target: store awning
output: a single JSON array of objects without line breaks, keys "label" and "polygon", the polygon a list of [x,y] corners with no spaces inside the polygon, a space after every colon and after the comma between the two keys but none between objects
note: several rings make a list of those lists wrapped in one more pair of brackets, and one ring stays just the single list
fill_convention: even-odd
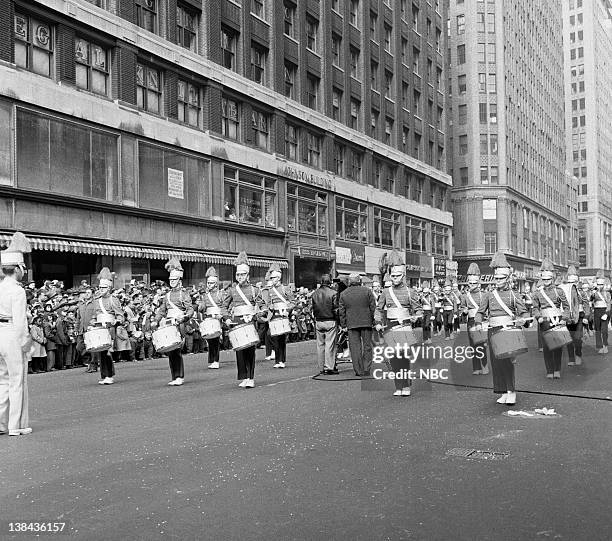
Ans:
[{"label": "store awning", "polygon": [[[222,264],[233,265],[236,256],[232,254],[218,254],[213,252],[176,250],[133,245],[111,243],[91,242],[32,236],[27,236],[34,250],[40,250],[66,252],[146,259],[166,260],[175,257],[182,261],[203,262],[211,264]],[[253,256],[248,256],[252,267],[268,267],[274,262],[278,263],[281,268],[288,268],[288,260],[264,258]],[[12,234],[0,234],[0,246],[5,247],[10,241]]]}]

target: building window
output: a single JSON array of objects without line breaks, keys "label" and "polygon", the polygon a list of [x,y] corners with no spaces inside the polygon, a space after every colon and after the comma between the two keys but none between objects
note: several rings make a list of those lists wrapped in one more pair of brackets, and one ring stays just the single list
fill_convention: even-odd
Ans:
[{"label": "building window", "polygon": [[336,34],[332,34],[331,48],[332,56],[332,61],[333,65],[337,67],[341,67],[341,37]]},{"label": "building window", "polygon": [[251,48],[251,79],[255,82],[261,84],[265,84],[265,72],[267,57],[267,52],[265,49],[252,45]]},{"label": "building window", "polygon": [[327,219],[328,203],[328,198],[326,193],[289,183],[287,185],[287,226],[289,231],[295,233],[309,235],[315,235],[327,239],[328,235],[328,223]]},{"label": "building window", "polygon": [[308,49],[316,53],[318,52],[317,44],[318,40],[318,36],[319,22],[311,18],[308,17],[306,27],[306,38],[307,36],[306,44]]},{"label": "building window", "polygon": [[488,81],[487,79],[488,87],[488,92],[492,94],[496,94],[496,74],[488,74]]},{"label": "building window", "polygon": [[459,75],[458,78],[458,89],[459,95],[463,95],[466,93],[467,89],[467,84],[466,75]]},{"label": "building window", "polygon": [[392,145],[393,133],[393,119],[392,121],[389,117],[385,118],[385,132],[384,143],[388,145]]},{"label": "building window", "polygon": [[349,176],[353,181],[360,182],[362,181],[362,154],[356,150],[351,150],[351,162],[350,167]]},{"label": "building window", "polygon": [[339,0],[332,0],[331,8],[338,13],[342,12],[341,11],[341,1]]},{"label": "building window", "polygon": [[297,70],[296,66],[289,63],[285,63],[284,67],[285,69],[284,73],[285,77],[285,96],[292,99],[295,99],[295,81]]},{"label": "building window", "polygon": [[341,121],[342,112],[341,109],[343,92],[335,88],[332,91],[332,118],[337,121]]},{"label": "building window", "polygon": [[161,114],[162,96],[162,89],[161,72],[158,70],[143,64],[137,64],[136,80],[137,86],[137,104],[138,108],[152,113]]},{"label": "building window", "polygon": [[359,69],[359,50],[351,47],[350,52],[350,70],[351,77],[356,78],[354,79],[360,80]]},{"label": "building window", "polygon": [[370,39],[376,42],[378,42],[378,18],[376,14],[372,12],[370,14]]},{"label": "building window", "polygon": [[229,167],[224,167],[224,214],[225,220],[248,224],[276,228],[277,207],[276,200],[277,195],[276,186],[276,181],[248,172],[242,171]]},{"label": "building window", "polygon": [[409,84],[403,80],[402,85],[402,107],[407,110],[411,109],[410,108],[410,99]]},{"label": "building window", "polygon": [[468,185],[468,168],[466,167],[462,167],[464,168],[460,168],[459,173],[460,171],[460,186],[464,186]]},{"label": "building window", "polygon": [[14,17],[15,46],[15,62],[17,66],[41,75],[49,77],[53,76],[53,55],[54,51],[53,42],[54,40],[52,27],[48,24],[28,16],[16,13]]},{"label": "building window", "polygon": [[449,256],[449,230],[446,226],[434,225],[432,227],[432,253],[436,255],[445,256]]},{"label": "building window", "polygon": [[465,33],[465,16],[466,15],[462,14],[456,17],[457,32],[458,36]]},{"label": "building window", "polygon": [[307,153],[307,157],[306,161],[308,165],[317,168],[321,168],[321,154],[322,138],[308,131],[307,140],[308,144]]},{"label": "building window", "polygon": [[269,124],[270,120],[268,115],[262,112],[254,110],[252,113],[252,126],[254,133],[254,144],[258,147],[267,150],[269,149]]},{"label": "building window", "polygon": [[488,136],[485,132],[485,134],[480,134],[480,154],[484,155],[488,154]]},{"label": "building window", "polygon": [[108,93],[108,79],[109,75],[108,62],[108,52],[103,48],[95,44],[78,37],[75,39],[76,83],[77,87],[90,91],[97,94],[106,96]]},{"label": "building window", "polygon": [[334,143],[333,150],[334,171],[335,175],[344,176],[344,161],[345,149],[344,145],[338,143]]},{"label": "building window", "polygon": [[371,79],[371,89],[377,91],[378,91],[378,63],[372,60],[370,65]]},{"label": "building window", "polygon": [[489,109],[489,119],[490,123],[495,124],[497,123],[497,104],[490,104]]},{"label": "building window", "polygon": [[487,109],[487,104],[485,103],[479,103],[479,120],[481,124],[487,124],[488,122]]},{"label": "building window", "polygon": [[484,252],[488,254],[494,254],[497,250],[497,232],[485,232],[484,235]]},{"label": "building window", "polygon": [[466,60],[466,54],[465,45],[461,45],[457,46],[457,64],[460,65],[465,64]]},{"label": "building window", "polygon": [[347,199],[336,198],[336,238],[345,240],[349,240],[366,243],[368,239],[367,228],[367,204]]},{"label": "building window", "polygon": [[239,140],[240,136],[240,128],[239,105],[235,100],[223,97],[222,100],[222,135],[230,139]]},{"label": "building window", "polygon": [[370,136],[374,138],[376,137],[377,133],[378,122],[379,114],[378,112],[373,110],[372,112],[371,110],[371,129]]},{"label": "building window", "polygon": [[197,43],[197,36],[198,18],[196,14],[186,9],[182,5],[177,5],[177,43],[181,46],[196,53]]},{"label": "building window", "polygon": [[467,155],[468,151],[468,140],[467,135],[460,135],[459,138],[459,154],[462,155]]},{"label": "building window", "polygon": [[385,34],[384,39],[384,48],[386,52],[392,53],[392,27],[388,26],[389,25],[384,25],[384,30]]},{"label": "building window", "polygon": [[412,7],[412,27],[414,31],[418,33],[419,31],[419,9],[414,4]]},{"label": "building window", "polygon": [[484,165],[486,166],[480,166],[480,180],[481,184],[489,184],[488,170],[488,166]]},{"label": "building window", "polygon": [[299,152],[298,148],[299,140],[299,129],[295,126],[291,124],[286,124],[285,131],[285,154],[287,158],[296,161],[298,160]]},{"label": "building window", "polygon": [[420,73],[420,52],[417,48],[413,48],[413,71],[416,75]]},{"label": "building window", "polygon": [[425,221],[419,219],[406,217],[406,250],[416,252],[425,253],[428,251],[426,242],[427,236],[427,225]]},{"label": "building window", "polygon": [[385,182],[382,187],[383,190],[393,194],[395,194],[395,181],[396,169],[390,166],[386,166],[386,173]]},{"label": "building window", "polygon": [[295,5],[287,2],[284,2],[284,34],[292,38],[295,38],[295,25],[296,9]]},{"label": "building window", "polygon": [[391,212],[375,207],[374,210],[374,245],[385,248],[392,248],[397,246],[401,240],[400,233],[401,222],[399,213]]},{"label": "building window", "polygon": [[384,96],[389,99],[393,99],[394,95],[393,94],[393,73],[385,70],[384,85],[385,83],[384,92]]},{"label": "building window", "polygon": [[350,106],[350,126],[352,129],[359,130],[360,128],[359,118],[360,116],[360,104],[357,100],[351,99]]},{"label": "building window", "polygon": [[[467,105],[463,104],[458,106],[458,121],[459,125],[465,125],[467,122]],[[486,108],[486,104],[484,104],[485,106]]]},{"label": "building window", "polygon": [[359,28],[359,0],[350,0],[349,9],[349,20],[350,24],[358,28]]},{"label": "building window", "polygon": [[235,71],[236,67],[236,61],[235,63],[237,38],[235,34],[228,31],[229,30],[222,29],[221,34],[222,62],[222,64],[225,68],[230,69]]},{"label": "building window", "polygon": [[157,27],[157,0],[135,0],[136,8],[136,24],[142,28],[151,32],[156,33]]},{"label": "building window", "polygon": [[486,73],[479,73],[478,75],[478,79],[479,93],[486,93],[487,89],[486,77]]},{"label": "building window", "polygon": [[306,101],[307,101],[306,105],[311,108],[316,110],[318,103],[319,79],[313,75],[309,74],[308,73],[307,78]]},{"label": "building window", "polygon": [[415,177],[411,184],[410,190],[411,194],[410,195],[410,199],[418,203],[422,203],[423,197],[423,192],[424,180],[419,177]]},{"label": "building window", "polygon": [[198,127],[200,123],[200,92],[198,87],[192,84],[179,79],[177,91],[178,107],[178,117],[179,121],[184,122],[190,125]]},{"label": "building window", "polygon": [[490,137],[490,151],[491,155],[497,155],[498,153],[498,138],[497,134],[491,134]]},{"label": "building window", "polygon": [[265,0],[251,0],[251,13],[262,19],[265,19]]},{"label": "building window", "polygon": [[421,99],[421,95],[418,91],[414,90],[413,93],[413,111],[414,115],[420,117],[421,115],[421,109],[420,105]]}]

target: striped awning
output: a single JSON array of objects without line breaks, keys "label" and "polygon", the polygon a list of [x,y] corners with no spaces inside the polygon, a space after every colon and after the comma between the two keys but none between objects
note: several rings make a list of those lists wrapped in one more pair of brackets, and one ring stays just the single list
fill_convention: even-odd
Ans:
[{"label": "striped awning", "polygon": [[[203,262],[211,264],[222,264],[233,265],[236,255],[232,254],[219,254],[212,252],[179,250],[122,244],[70,240],[32,236],[27,235],[33,250],[40,250],[66,252],[144,259],[151,259],[164,260],[175,257],[182,261]],[[288,268],[288,261],[281,259],[274,259],[249,256],[250,266],[259,267],[268,267],[274,262],[278,263],[281,268]],[[0,246],[5,248],[11,240],[12,234],[0,234]]]}]

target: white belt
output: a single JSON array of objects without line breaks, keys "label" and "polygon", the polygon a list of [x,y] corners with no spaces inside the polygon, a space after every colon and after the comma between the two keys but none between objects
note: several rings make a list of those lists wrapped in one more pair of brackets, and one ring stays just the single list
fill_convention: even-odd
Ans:
[{"label": "white belt", "polygon": [[606,303],[602,301],[596,301],[594,304],[594,308],[607,308],[607,303]]},{"label": "white belt", "polygon": [[513,320],[510,316],[505,315],[503,316],[496,316],[490,317],[489,322],[490,327],[497,327],[512,324]]},{"label": "white belt", "polygon": [[431,310],[431,306],[429,305],[423,305],[423,310]]},{"label": "white belt", "polygon": [[451,306],[445,306],[444,309],[446,311],[452,311],[453,309],[453,307]]},{"label": "white belt", "polygon": [[255,314],[255,310],[253,306],[245,305],[234,306],[233,315],[236,317],[241,317],[247,315],[253,315]]},{"label": "white belt", "polygon": [[437,308],[438,308],[442,307],[441,303],[435,303],[434,307],[435,306]]},{"label": "white belt", "polygon": [[206,314],[207,316],[211,316],[220,315],[221,313],[220,309],[217,307],[209,306],[206,310]]},{"label": "white belt", "polygon": [[478,311],[478,309],[474,308],[472,309],[468,309],[468,317],[473,319]]},{"label": "white belt", "polygon": [[547,318],[549,318],[558,317],[562,315],[562,313],[559,309],[555,308],[546,308],[541,311],[541,316]]}]

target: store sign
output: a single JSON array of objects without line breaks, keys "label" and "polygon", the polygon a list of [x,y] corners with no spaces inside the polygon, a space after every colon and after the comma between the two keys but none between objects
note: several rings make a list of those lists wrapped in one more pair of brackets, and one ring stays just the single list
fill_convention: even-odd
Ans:
[{"label": "store sign", "polygon": [[331,254],[329,250],[297,246],[294,249],[299,257],[306,258],[312,258],[330,260],[331,258]]},{"label": "store sign", "polygon": [[168,196],[174,198],[180,199],[184,199],[184,177],[183,171],[174,169],[168,168]]},{"label": "store sign", "polygon": [[[380,273],[379,264],[381,257],[386,254],[389,255],[392,250],[388,248],[384,249],[370,246],[365,246],[365,273],[377,275]],[[401,251],[398,251],[400,255],[402,262],[405,262],[405,252]]]},{"label": "store sign", "polygon": [[316,174],[308,170],[299,168],[293,165],[283,164],[279,166],[278,173],[280,175],[290,179],[296,181],[320,188],[331,191],[335,191],[335,184],[332,178],[324,175]]},{"label": "store sign", "polygon": [[446,278],[448,279],[452,279],[456,280],[458,275],[458,264],[456,261],[450,260],[446,260]]},{"label": "store sign", "polygon": [[365,246],[356,243],[336,242],[336,260],[337,266],[347,270],[358,272],[365,272]]},{"label": "store sign", "polygon": [[422,278],[432,278],[432,257],[420,253],[406,252],[406,269],[408,274],[415,274]]},{"label": "store sign", "polygon": [[437,280],[446,280],[446,259],[439,257],[434,257],[434,278]]}]

